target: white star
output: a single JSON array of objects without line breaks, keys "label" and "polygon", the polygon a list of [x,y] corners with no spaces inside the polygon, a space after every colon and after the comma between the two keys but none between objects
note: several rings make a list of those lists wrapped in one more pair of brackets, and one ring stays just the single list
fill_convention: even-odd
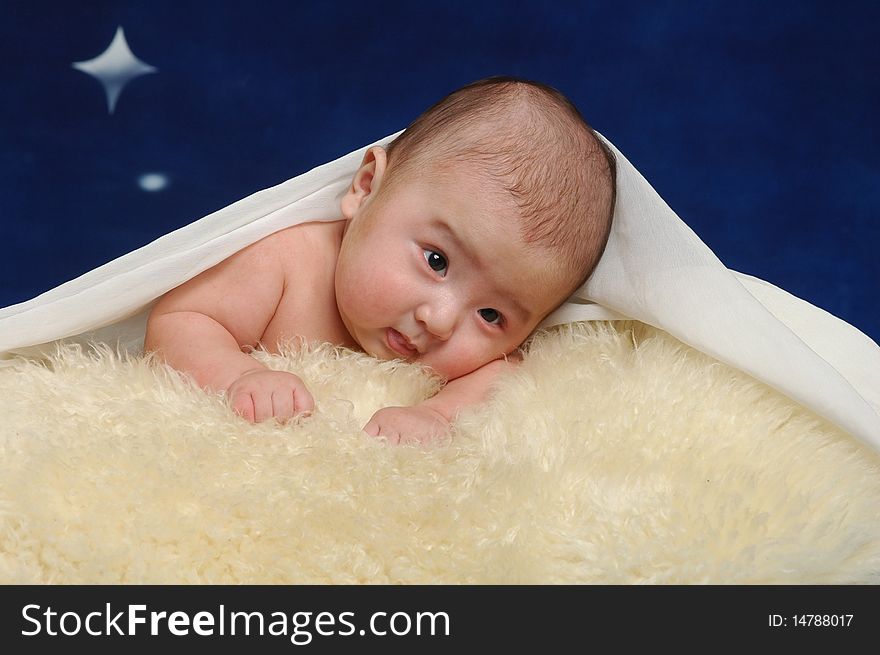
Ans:
[{"label": "white star", "polygon": [[157,72],[158,69],[143,62],[133,55],[126,41],[122,27],[118,26],[114,39],[105,51],[98,56],[90,60],[72,63],[73,67],[94,77],[102,84],[106,93],[109,113],[112,114],[119,96],[127,83],[141,75]]}]

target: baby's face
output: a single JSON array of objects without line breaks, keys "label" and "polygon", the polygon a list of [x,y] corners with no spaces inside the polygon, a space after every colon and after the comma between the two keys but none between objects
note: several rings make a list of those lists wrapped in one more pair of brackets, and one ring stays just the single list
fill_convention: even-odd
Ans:
[{"label": "baby's face", "polygon": [[[383,359],[400,358],[423,363],[449,379],[457,378],[515,350],[549,312],[563,300],[566,290],[561,280],[555,282],[547,273],[547,252],[527,248],[520,239],[515,204],[505,202],[482,176],[464,167],[441,175],[419,174],[378,195],[371,193],[356,202],[343,202],[343,210],[350,219],[336,266],[336,295],[338,308],[347,330],[366,352]],[[381,182],[376,174],[371,183]]]}]

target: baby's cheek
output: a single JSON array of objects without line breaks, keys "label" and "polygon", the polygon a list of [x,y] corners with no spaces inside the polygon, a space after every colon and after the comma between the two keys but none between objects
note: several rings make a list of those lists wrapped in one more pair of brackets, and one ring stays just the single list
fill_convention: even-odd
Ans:
[{"label": "baby's cheek", "polygon": [[450,343],[448,349],[443,349],[438,355],[435,363],[427,362],[439,373],[450,380],[471,373],[490,361],[497,358],[497,354],[493,355],[485,348],[480,348],[477,344],[460,342],[454,344]]},{"label": "baby's cheek", "polygon": [[337,290],[344,293],[348,302],[364,307],[374,307],[378,310],[384,310],[388,301],[396,295],[398,286],[393,277],[383,272],[383,265],[374,265],[370,267],[363,267],[349,275],[342,276],[342,288]]},{"label": "baby's cheek", "polygon": [[370,308],[374,306],[374,298],[375,294],[370,279],[367,275],[356,276],[352,275],[344,275],[337,278],[336,293],[337,304],[342,313],[360,322],[371,313]]}]

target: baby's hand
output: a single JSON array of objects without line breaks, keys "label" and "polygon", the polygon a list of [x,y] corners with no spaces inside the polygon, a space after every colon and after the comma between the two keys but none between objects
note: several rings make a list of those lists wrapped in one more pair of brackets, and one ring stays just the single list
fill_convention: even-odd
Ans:
[{"label": "baby's hand", "polygon": [[292,373],[281,371],[259,369],[245,373],[235,380],[226,391],[227,396],[234,412],[251,422],[260,422],[274,417],[283,422],[297,415],[308,415],[314,410],[314,399],[301,379]]},{"label": "baby's hand", "polygon": [[450,422],[439,412],[424,405],[417,405],[410,407],[386,407],[377,411],[363,428],[366,433],[374,437],[383,436],[391,443],[398,444],[404,441],[416,441],[425,443],[442,436],[448,432]]}]

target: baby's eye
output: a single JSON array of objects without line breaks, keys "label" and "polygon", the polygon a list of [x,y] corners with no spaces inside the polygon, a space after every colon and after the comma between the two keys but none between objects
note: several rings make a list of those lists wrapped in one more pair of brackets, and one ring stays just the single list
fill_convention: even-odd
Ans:
[{"label": "baby's eye", "polygon": [[480,316],[487,322],[491,324],[496,324],[500,323],[501,319],[501,314],[496,310],[489,308],[479,309]]},{"label": "baby's eye", "polygon": [[430,268],[442,276],[445,276],[448,265],[445,257],[439,252],[429,249],[423,249],[424,256]]}]

